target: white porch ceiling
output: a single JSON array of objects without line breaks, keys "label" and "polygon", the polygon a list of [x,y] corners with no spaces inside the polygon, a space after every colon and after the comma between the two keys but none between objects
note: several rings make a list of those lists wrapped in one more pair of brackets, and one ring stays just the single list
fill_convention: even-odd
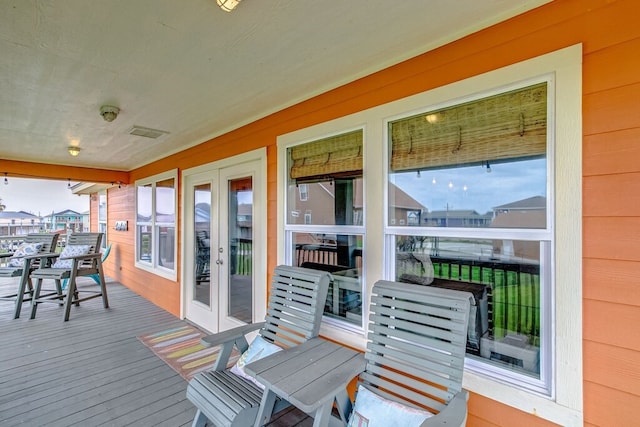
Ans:
[{"label": "white porch ceiling", "polygon": [[[243,0],[234,12],[225,13],[211,0],[0,0],[0,155],[2,159],[122,170],[127,171],[193,146],[296,103],[429,50],[547,2],[543,0],[359,0],[337,1],[303,0]],[[170,132],[154,140],[127,133],[135,125]],[[120,107],[118,119],[108,124],[98,113],[104,104]],[[70,157],[66,148],[75,143],[82,149],[78,157]]]}]

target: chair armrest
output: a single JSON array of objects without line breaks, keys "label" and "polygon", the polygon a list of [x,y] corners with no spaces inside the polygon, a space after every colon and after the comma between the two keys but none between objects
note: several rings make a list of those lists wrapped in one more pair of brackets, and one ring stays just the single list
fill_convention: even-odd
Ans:
[{"label": "chair armrest", "polygon": [[99,253],[91,253],[93,254],[78,255],[72,256],[62,257],[59,259],[73,259],[82,260],[96,258],[101,258],[101,254]]},{"label": "chair armrest", "polygon": [[265,322],[260,322],[241,326],[216,334],[206,336],[201,339],[201,344],[207,347],[215,346],[234,341],[244,337],[247,333],[258,330],[264,326]]},{"label": "chair armrest", "polygon": [[60,253],[38,253],[36,254],[30,255],[26,255],[20,258],[27,259],[49,258],[59,257]]},{"label": "chair armrest", "polygon": [[462,390],[456,394],[446,407],[446,408],[436,415],[425,420],[420,427],[449,426],[462,426],[466,423],[467,413],[467,403],[469,396],[468,392],[466,390]]},{"label": "chair armrest", "polygon": [[0,253],[0,258],[5,258],[12,257],[13,255],[13,253],[11,252],[9,253]]},{"label": "chair armrest", "polygon": [[59,257],[60,255],[60,253],[48,252],[42,252],[44,253],[40,253],[28,256],[28,257],[33,258],[50,258]]},{"label": "chair armrest", "polygon": [[228,364],[234,347],[236,347],[240,353],[244,353],[249,347],[245,334],[259,329],[263,327],[266,322],[259,322],[238,327],[216,334],[206,336],[201,339],[201,344],[206,347],[215,346],[220,346],[217,359],[213,367],[214,371],[224,370]]}]

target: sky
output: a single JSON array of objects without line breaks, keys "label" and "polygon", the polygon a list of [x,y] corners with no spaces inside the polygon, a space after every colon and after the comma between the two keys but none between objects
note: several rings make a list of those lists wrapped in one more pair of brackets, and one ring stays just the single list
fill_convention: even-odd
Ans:
[{"label": "sky", "polygon": [[480,214],[488,213],[493,207],[514,202],[535,196],[546,196],[547,175],[546,170],[546,159],[536,159],[514,162],[507,162],[490,165],[491,172],[487,172],[486,164],[464,167],[426,171],[421,171],[420,176],[415,172],[398,173],[394,175],[395,184],[423,205],[430,211],[451,210],[474,210]]},{"label": "sky", "polygon": [[[5,211],[24,211],[41,216],[49,215],[52,211],[57,212],[63,211],[69,209],[81,213],[88,211],[90,201],[88,195],[74,195],[68,187],[68,181],[58,181],[14,178],[10,176],[7,179],[7,184],[0,182],[0,198],[5,206]],[[0,180],[5,180],[0,175]],[[71,182],[72,186],[76,182]]]}]

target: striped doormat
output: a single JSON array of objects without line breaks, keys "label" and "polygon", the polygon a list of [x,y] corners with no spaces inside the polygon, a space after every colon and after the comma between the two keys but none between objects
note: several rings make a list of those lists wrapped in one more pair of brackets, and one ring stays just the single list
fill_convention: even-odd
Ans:
[{"label": "striped doormat", "polygon": [[[205,347],[200,342],[201,338],[206,335],[201,331],[189,325],[140,336],[137,338],[161,359],[188,381],[199,372],[211,369],[218,356],[219,347]],[[234,349],[230,358],[229,366],[233,365],[241,355]]]}]

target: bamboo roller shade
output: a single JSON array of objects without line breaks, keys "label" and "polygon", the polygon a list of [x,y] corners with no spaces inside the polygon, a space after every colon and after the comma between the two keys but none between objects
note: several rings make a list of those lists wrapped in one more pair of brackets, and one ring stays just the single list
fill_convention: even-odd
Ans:
[{"label": "bamboo roller shade", "polygon": [[295,146],[289,149],[290,163],[290,175],[291,179],[328,176],[335,174],[343,174],[351,172],[361,173],[363,166],[362,156],[363,134],[362,130],[355,131]]},{"label": "bamboo roller shade", "polygon": [[547,93],[547,83],[542,83],[531,86],[443,109],[406,118],[390,123],[389,129],[392,140],[391,171],[439,168],[447,166],[546,155]]}]

